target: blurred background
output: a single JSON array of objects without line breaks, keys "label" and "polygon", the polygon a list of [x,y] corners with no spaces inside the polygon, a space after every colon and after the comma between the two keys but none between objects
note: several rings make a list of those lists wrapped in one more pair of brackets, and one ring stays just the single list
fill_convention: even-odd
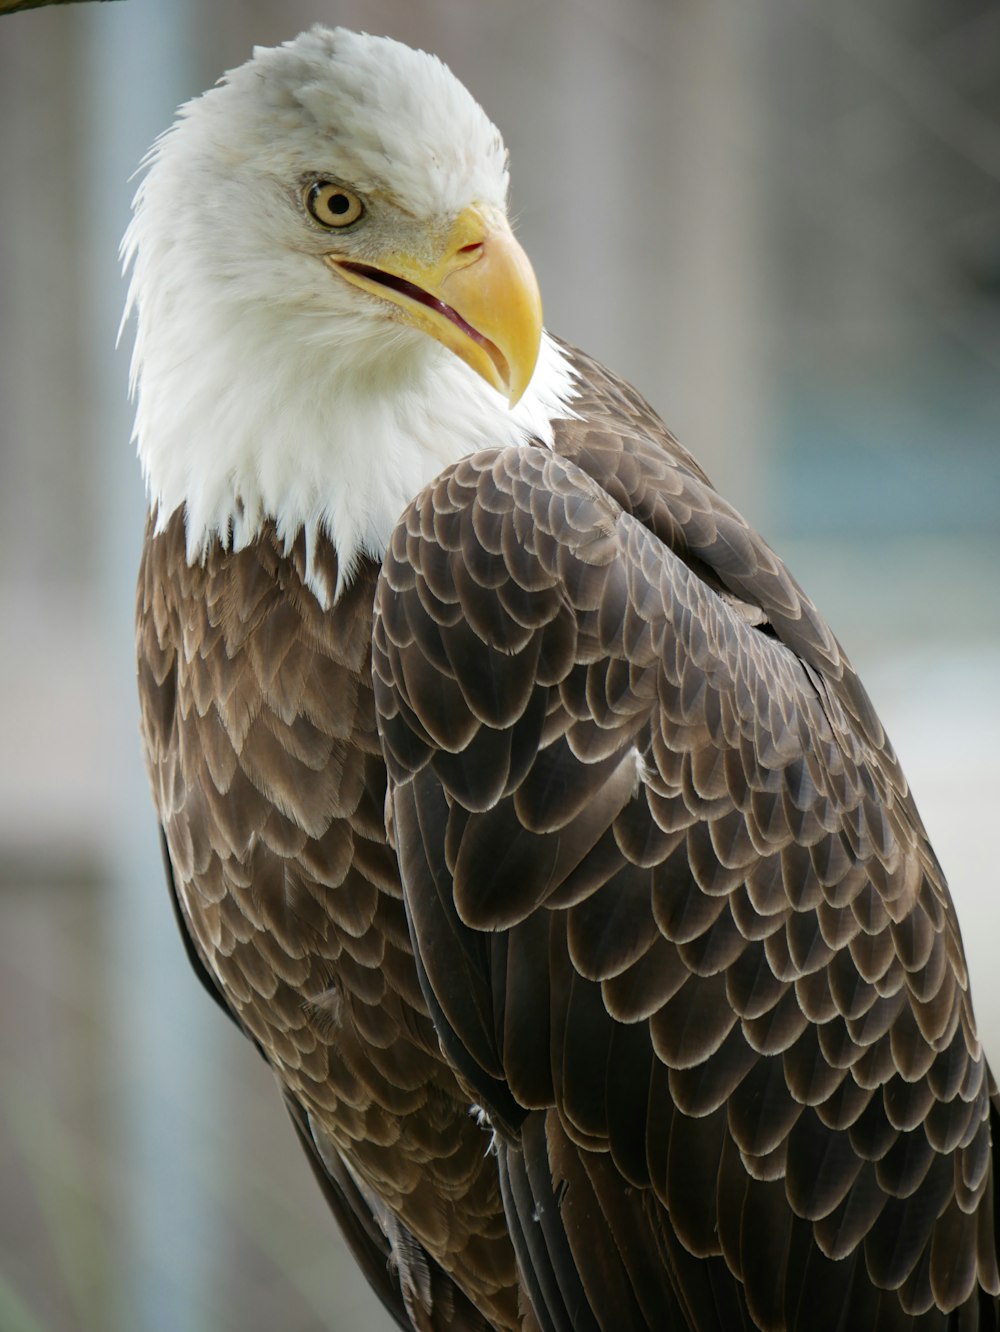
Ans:
[{"label": "blurred background", "polygon": [[319,20],[390,34],[441,54],[485,106],[508,139],[519,233],[540,277],[549,326],[633,380],[778,550],[817,600],[858,665],[901,755],[960,908],[986,1042],[1000,1065],[1000,987],[994,957],[1000,924],[1000,871],[992,847],[1000,781],[1000,11],[988,0],[715,0],[292,0],[131,0],[29,11],[0,21],[0,1332],[298,1332],[389,1327],[342,1251],[263,1065],[216,1011],[189,974],[169,911],[137,737],[131,607],[144,509],[125,393],[130,329],[114,351],[124,291],[116,254],[134,184],[127,179],[176,106],[251,54]]}]

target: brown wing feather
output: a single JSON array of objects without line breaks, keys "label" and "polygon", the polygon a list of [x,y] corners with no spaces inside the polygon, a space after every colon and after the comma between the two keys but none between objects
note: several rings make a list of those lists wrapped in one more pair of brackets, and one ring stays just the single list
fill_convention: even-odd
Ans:
[{"label": "brown wing feather", "polygon": [[[561,1328],[581,1298],[600,1328],[995,1328],[998,1319],[989,1074],[977,1039],[955,913],[896,761],[853,670],[817,613],[766,546],[722,501],[639,401],[582,365],[591,385],[582,423],[562,424],[556,450],[489,451],[458,464],[414,502],[394,534],[378,591],[373,670],[404,882],[427,992],[445,1050],[502,1128],[501,1167],[521,1259],[536,1268],[540,1321]],[[665,1281],[653,1306],[645,1279],[654,1260]],[[561,1228],[532,1214],[555,1201]],[[732,598],[765,613],[766,630]]]},{"label": "brown wing feather", "polygon": [[902,780],[895,757],[869,700],[848,659],[813,604],[766,542],[716,491],[696,461],[671,434],[640,395],[586,355],[568,348],[576,365],[583,394],[574,406],[586,425],[573,421],[555,423],[557,451],[577,464],[626,510],[667,543],[708,586],[762,612],[776,634],[832,688],[867,742],[882,753],[882,765]]}]

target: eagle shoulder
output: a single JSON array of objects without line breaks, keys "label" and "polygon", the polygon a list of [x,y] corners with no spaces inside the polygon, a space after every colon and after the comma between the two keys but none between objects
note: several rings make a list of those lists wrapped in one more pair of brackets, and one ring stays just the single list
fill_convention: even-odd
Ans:
[{"label": "eagle shoulder", "polygon": [[[847,1301],[856,1326],[945,1326],[946,1315],[1000,1291],[993,1227],[989,1073],[976,1034],[959,934],[946,886],[872,706],[832,635],[773,553],[685,462],[619,424],[618,466],[601,461],[609,431],[592,423],[565,428],[562,446],[484,451],[447,470],[405,513],[387,550],[376,598],[373,670],[402,877],[421,979],[445,1052],[497,1127],[508,1220],[535,1299],[556,1328],[575,1300],[600,1327],[668,1326],[682,1308],[691,1328],[721,1327],[718,1300],[758,1327],[818,1328]],[[654,1260],[669,1273],[669,1288],[651,1294],[641,1273]],[[764,611],[765,628],[732,599]]]}]

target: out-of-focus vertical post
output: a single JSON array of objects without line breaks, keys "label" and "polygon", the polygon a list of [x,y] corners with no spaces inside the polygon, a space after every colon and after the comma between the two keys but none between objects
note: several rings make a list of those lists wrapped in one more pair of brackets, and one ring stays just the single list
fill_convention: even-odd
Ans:
[{"label": "out-of-focus vertical post", "polygon": [[[93,204],[79,252],[91,289],[84,304],[94,324],[81,332],[90,350],[91,417],[99,434],[91,454],[101,467],[100,559],[103,614],[117,706],[107,740],[116,787],[108,920],[114,974],[108,979],[109,1012],[118,1066],[124,1069],[116,1115],[124,1158],[131,1167],[122,1177],[123,1232],[128,1238],[115,1279],[117,1328],[167,1332],[204,1326],[204,1277],[211,1250],[205,1235],[204,1191],[192,1180],[196,1159],[170,1116],[178,1087],[198,1064],[190,1046],[213,1039],[197,987],[187,983],[157,855],[155,828],[137,734],[132,612],[144,511],[139,470],[129,443],[132,415],[126,400],[128,331],[116,356],[114,346],[125,293],[117,253],[134,185],[127,180],[155,135],[169,123],[178,100],[192,90],[190,62],[197,8],[192,0],[135,0],[127,5],[82,7],[71,16],[79,24],[83,67],[80,147],[87,159]],[[199,1094],[193,1086],[183,1094],[194,1104]]]}]

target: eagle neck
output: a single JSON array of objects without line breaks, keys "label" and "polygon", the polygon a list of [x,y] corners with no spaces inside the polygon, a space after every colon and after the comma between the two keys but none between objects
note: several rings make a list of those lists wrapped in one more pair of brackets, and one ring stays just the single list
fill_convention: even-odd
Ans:
[{"label": "eagle neck", "polygon": [[[339,367],[329,351],[299,346],[290,354],[244,346],[237,362],[242,373],[214,364],[211,345],[173,365],[174,373],[158,376],[153,365],[144,365],[135,423],[138,448],[158,532],[183,506],[188,563],[200,562],[215,543],[238,551],[257,539],[265,523],[272,522],[286,551],[304,538],[306,584],[327,607],[338,598],[364,556],[380,561],[392,530],[405,507],[442,469],[478,449],[535,442],[551,446],[553,417],[571,415],[574,376],[564,352],[545,335],[536,374],[524,398],[514,410],[452,355],[425,339],[388,353],[376,368],[363,363]],[[337,586],[328,585],[328,564],[314,556],[326,539],[337,549]]]}]

